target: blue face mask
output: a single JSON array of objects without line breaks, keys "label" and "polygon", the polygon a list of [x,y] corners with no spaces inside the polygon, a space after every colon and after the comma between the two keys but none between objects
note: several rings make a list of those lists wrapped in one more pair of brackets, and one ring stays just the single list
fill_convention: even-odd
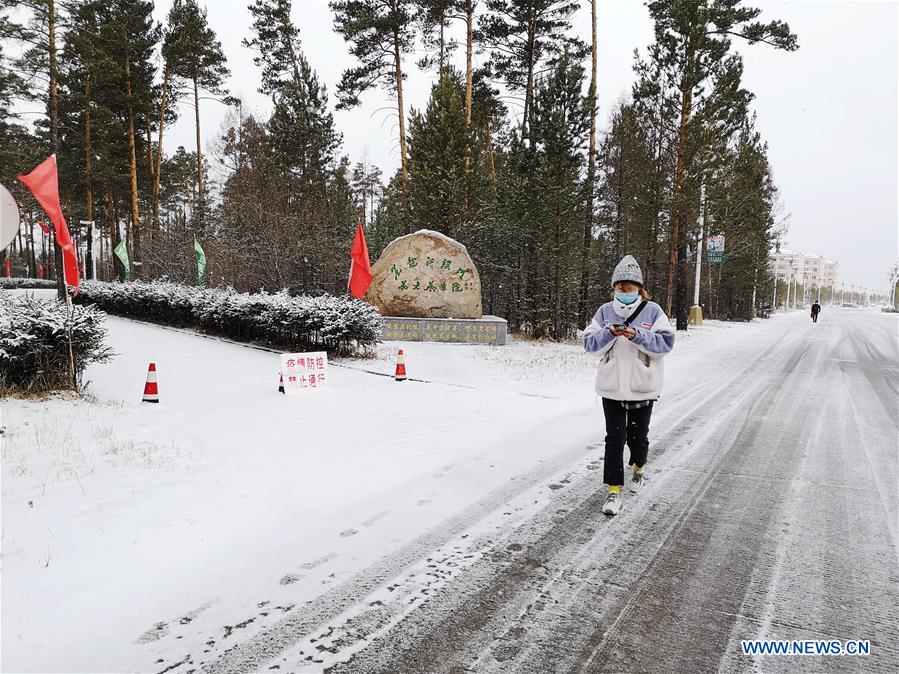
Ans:
[{"label": "blue face mask", "polygon": [[615,294],[615,299],[622,303],[626,305],[630,305],[637,301],[639,297],[639,292],[627,293],[623,293],[619,292]]}]

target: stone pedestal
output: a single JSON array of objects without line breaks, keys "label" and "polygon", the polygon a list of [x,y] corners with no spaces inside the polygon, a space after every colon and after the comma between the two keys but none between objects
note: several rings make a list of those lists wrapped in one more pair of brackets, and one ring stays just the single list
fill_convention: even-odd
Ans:
[{"label": "stone pedestal", "polygon": [[505,345],[507,332],[507,322],[499,317],[487,315],[477,319],[429,318],[398,317],[386,316],[384,332],[382,336],[383,340],[440,342]]},{"label": "stone pedestal", "polygon": [[695,305],[690,307],[688,320],[688,324],[696,326],[702,325],[703,319],[702,313],[702,309],[699,305]]}]

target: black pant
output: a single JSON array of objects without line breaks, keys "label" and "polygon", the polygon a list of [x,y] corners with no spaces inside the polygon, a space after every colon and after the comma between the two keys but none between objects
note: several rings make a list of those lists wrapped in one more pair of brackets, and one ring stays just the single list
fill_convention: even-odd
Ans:
[{"label": "black pant", "polygon": [[812,315],[813,322],[817,323],[818,314],[817,312],[813,312]]},{"label": "black pant", "polygon": [[623,485],[624,479],[623,450],[626,443],[630,450],[630,463],[640,467],[644,466],[647,460],[649,447],[648,433],[653,404],[638,409],[626,410],[620,401],[602,398],[606,427],[604,470],[604,482],[610,485]]}]

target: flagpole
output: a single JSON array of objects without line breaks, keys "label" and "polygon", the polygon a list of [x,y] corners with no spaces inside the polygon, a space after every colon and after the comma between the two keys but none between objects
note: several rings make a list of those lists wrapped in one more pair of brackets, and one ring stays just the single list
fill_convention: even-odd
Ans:
[{"label": "flagpole", "polygon": [[73,307],[69,293],[69,288],[66,277],[65,264],[63,264],[61,268],[63,280],[63,287],[66,303],[66,316],[67,314],[66,328],[68,347],[68,356],[69,374],[72,384],[73,390],[77,391],[77,383],[75,373],[72,340]]},{"label": "flagpole", "polygon": [[347,285],[347,293],[350,293],[350,286],[351,284],[354,265],[354,261],[351,257],[351,264]]}]

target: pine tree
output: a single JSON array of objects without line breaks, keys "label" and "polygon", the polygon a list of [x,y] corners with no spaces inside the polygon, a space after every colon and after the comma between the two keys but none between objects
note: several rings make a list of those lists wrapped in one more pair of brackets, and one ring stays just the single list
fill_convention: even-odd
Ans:
[{"label": "pine tree", "polygon": [[704,288],[705,306],[710,316],[730,320],[748,320],[753,317],[753,298],[763,289],[766,297],[774,288],[767,272],[767,261],[775,236],[775,215],[777,191],[774,186],[767,156],[767,147],[754,127],[754,119],[746,118],[731,143],[720,149],[720,154],[707,183],[706,216],[709,232],[725,236],[726,247],[724,263],[705,266],[713,281],[711,288]]},{"label": "pine tree", "polygon": [[582,95],[584,72],[582,67],[572,62],[570,54],[563,53],[552,73],[538,86],[535,96],[533,138],[537,148],[535,174],[540,215],[534,225],[534,249],[538,251],[539,273],[551,269],[551,284],[540,284],[541,289],[551,286],[551,294],[539,300],[538,320],[535,325],[540,333],[546,316],[550,333],[556,340],[565,337],[577,319],[576,254],[584,205],[580,171],[583,163],[583,150],[589,134],[592,111],[587,100]]},{"label": "pine tree", "polygon": [[586,191],[586,201],[584,231],[581,260],[580,295],[578,309],[578,317],[580,326],[585,327],[590,319],[587,306],[587,301],[589,290],[589,263],[594,234],[596,163],[596,120],[597,98],[597,55],[598,50],[597,37],[596,0],[591,0],[591,78],[588,93],[588,104],[590,112],[590,134],[587,155],[588,166],[585,185]]},{"label": "pine tree", "polygon": [[687,318],[685,253],[686,243],[682,235],[689,209],[684,189],[686,180],[701,144],[693,141],[698,135],[690,128],[696,108],[706,103],[719,87],[732,89],[741,69],[738,56],[732,52],[731,37],[737,37],[751,44],[762,42],[787,51],[797,49],[797,39],[786,23],[779,21],[764,23],[756,20],[762,10],[743,6],[741,0],[690,0],[674,3],[662,0],[647,3],[655,26],[655,42],[651,51],[651,58],[673,86],[670,93],[678,108],[674,152],[676,160],[672,190],[672,213],[668,246],[668,292],[665,309],[670,312],[677,294],[676,316],[679,329],[686,329]]},{"label": "pine tree", "polygon": [[351,187],[353,191],[353,201],[356,206],[357,220],[365,225],[373,224],[376,200],[379,202],[383,192],[381,168],[360,161],[354,166],[351,179]]},{"label": "pine tree", "polygon": [[453,238],[461,238],[463,223],[463,205],[466,188],[466,149],[469,139],[462,98],[462,86],[453,72],[447,72],[432,89],[431,96],[425,111],[421,114],[413,110],[410,116],[409,161],[411,171],[410,190],[410,204],[415,227],[435,229]]},{"label": "pine tree", "polygon": [[155,73],[155,67],[152,62],[153,53],[160,37],[160,28],[152,20],[153,3],[149,0],[115,0],[108,4],[108,19],[101,22],[105,34],[111,38],[110,51],[118,61],[124,97],[125,122],[127,126],[127,134],[130,187],[130,218],[127,224],[126,234],[131,240],[136,275],[140,273],[143,262],[142,231],[139,206],[138,163],[138,146],[142,142],[138,133],[146,125],[140,123],[149,116],[149,112],[155,105],[152,83]]},{"label": "pine tree", "polygon": [[196,0],[175,0],[169,16],[166,62],[172,77],[181,77],[192,84],[195,114],[198,200],[201,221],[206,207],[206,196],[204,187],[199,105],[199,89],[218,96],[224,96],[226,92],[223,82],[230,74],[220,43],[215,34],[209,27],[207,21],[207,10],[198,6]]},{"label": "pine tree", "polygon": [[292,236],[304,254],[296,256],[304,262],[299,270],[305,293],[314,282],[332,287],[339,261],[332,253],[352,231],[353,218],[350,191],[346,174],[350,171],[337,156],[341,140],[328,107],[327,91],[305,57],[297,30],[290,19],[291,3],[287,0],[257,0],[250,10],[254,17],[254,36],[244,43],[259,51],[254,60],[264,71],[260,91],[270,94],[274,103],[274,110],[268,122],[265,142],[271,167],[276,170],[285,189],[280,194],[280,210],[289,221],[297,220],[298,230]]},{"label": "pine tree", "polygon": [[[361,93],[379,84],[396,97],[399,133],[400,164],[403,210],[409,212],[409,181],[407,159],[405,116],[403,97],[403,56],[411,52],[414,45],[414,18],[412,0],[340,0],[331,2],[330,6],[335,15],[335,28],[351,46],[350,53],[359,61],[359,65],[345,70],[338,86],[338,108],[343,109],[359,105]],[[405,230],[410,231],[407,223]]]},{"label": "pine tree", "polygon": [[415,18],[419,29],[425,53],[417,64],[420,69],[425,70],[436,67],[437,79],[443,76],[447,65],[447,60],[457,46],[455,42],[447,39],[447,30],[452,19],[461,18],[458,13],[464,10],[462,0],[416,0],[417,9]]},{"label": "pine tree", "polygon": [[529,139],[533,113],[533,97],[535,80],[543,64],[550,63],[567,49],[576,60],[584,54],[584,46],[580,41],[567,35],[571,27],[570,18],[579,5],[576,0],[487,0],[486,5],[488,13],[480,17],[478,39],[490,53],[489,69],[492,75],[501,79],[510,91],[524,95],[521,125],[523,138]]}]

